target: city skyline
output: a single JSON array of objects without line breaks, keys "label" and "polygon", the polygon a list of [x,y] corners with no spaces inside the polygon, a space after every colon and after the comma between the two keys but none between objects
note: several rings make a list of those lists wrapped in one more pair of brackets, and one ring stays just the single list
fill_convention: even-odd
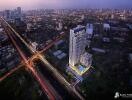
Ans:
[{"label": "city skyline", "polygon": [[100,1],[96,0],[43,0],[45,1],[41,0],[33,0],[35,1],[29,0],[3,0],[5,1],[0,1],[0,10],[11,9],[15,7],[20,6],[25,10],[36,9],[52,8],[56,9],[71,8],[118,8],[116,9],[120,8],[118,9],[123,8],[121,9],[127,8],[132,8],[132,7],[131,7],[132,1],[128,0],[101,0]]},{"label": "city skyline", "polygon": [[123,95],[117,96],[115,91],[123,92],[127,94],[132,93],[132,45],[132,6],[131,8],[132,1],[126,0],[58,0],[1,0],[0,3],[0,97],[3,100],[93,100],[108,99],[112,100],[117,98],[123,98]]}]

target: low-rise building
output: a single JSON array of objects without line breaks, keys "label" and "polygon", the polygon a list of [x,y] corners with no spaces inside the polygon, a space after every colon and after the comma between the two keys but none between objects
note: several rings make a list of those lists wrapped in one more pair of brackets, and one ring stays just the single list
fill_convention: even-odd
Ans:
[{"label": "low-rise building", "polygon": [[62,59],[66,57],[68,55],[65,53],[62,53],[56,57],[61,60]]},{"label": "low-rise building", "polygon": [[104,23],[103,26],[104,30],[106,31],[110,30],[110,25],[106,23]]},{"label": "low-rise building", "polygon": [[106,50],[98,48],[92,48],[93,51],[101,53],[106,53]]},{"label": "low-rise building", "polygon": [[58,47],[58,46],[64,43],[64,40],[60,40],[54,44],[57,49]]},{"label": "low-rise building", "polygon": [[32,45],[34,51],[36,51],[38,44],[39,43],[33,42]]},{"label": "low-rise building", "polygon": [[60,50],[58,50],[54,52],[53,51],[53,55],[60,60],[66,57],[68,55]]},{"label": "low-rise building", "polygon": [[103,40],[102,38],[103,42],[108,42],[106,43],[110,42],[110,38],[104,37],[103,36]]},{"label": "low-rise building", "polygon": [[0,32],[3,32],[3,28],[0,28]]},{"label": "low-rise building", "polygon": [[81,64],[87,67],[90,67],[92,63],[92,55],[86,52],[82,55],[81,54],[80,62]]},{"label": "low-rise building", "polygon": [[58,51],[53,52],[53,55],[56,57],[62,53],[62,51],[60,50],[56,50]]}]

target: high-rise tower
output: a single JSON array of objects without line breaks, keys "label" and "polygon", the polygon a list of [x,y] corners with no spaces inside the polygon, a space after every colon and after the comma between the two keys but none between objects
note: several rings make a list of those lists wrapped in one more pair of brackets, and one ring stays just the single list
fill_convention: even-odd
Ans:
[{"label": "high-rise tower", "polygon": [[80,60],[81,55],[85,50],[85,40],[86,42],[85,38],[86,40],[85,36],[86,32],[85,26],[78,25],[77,27],[70,30],[70,41],[69,56],[69,63],[71,66],[75,66],[77,63],[78,65],[78,63]]}]

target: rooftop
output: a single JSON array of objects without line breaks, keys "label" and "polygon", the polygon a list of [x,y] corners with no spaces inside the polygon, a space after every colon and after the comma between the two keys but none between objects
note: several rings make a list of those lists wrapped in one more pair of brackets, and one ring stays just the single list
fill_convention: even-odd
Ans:
[{"label": "rooftop", "polygon": [[73,28],[73,29],[75,33],[81,31],[85,29],[85,26],[79,25],[75,28]]}]

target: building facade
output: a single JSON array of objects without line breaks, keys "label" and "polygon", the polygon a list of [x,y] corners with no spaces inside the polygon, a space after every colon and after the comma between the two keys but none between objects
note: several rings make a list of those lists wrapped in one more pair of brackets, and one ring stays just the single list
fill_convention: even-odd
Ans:
[{"label": "building facade", "polygon": [[80,62],[80,58],[82,53],[85,52],[85,44],[86,38],[85,37],[86,31],[85,26],[78,25],[77,27],[70,30],[70,42],[69,46],[70,44],[69,53],[69,65],[72,66],[74,66],[79,63],[77,62]]},{"label": "building facade", "polygon": [[86,29],[86,33],[87,37],[86,35],[87,39],[87,40],[91,39],[93,34],[93,24],[87,24]]},{"label": "building facade", "polygon": [[92,55],[86,52],[85,53],[81,55],[80,62],[81,64],[87,67],[90,67],[92,64]]}]

